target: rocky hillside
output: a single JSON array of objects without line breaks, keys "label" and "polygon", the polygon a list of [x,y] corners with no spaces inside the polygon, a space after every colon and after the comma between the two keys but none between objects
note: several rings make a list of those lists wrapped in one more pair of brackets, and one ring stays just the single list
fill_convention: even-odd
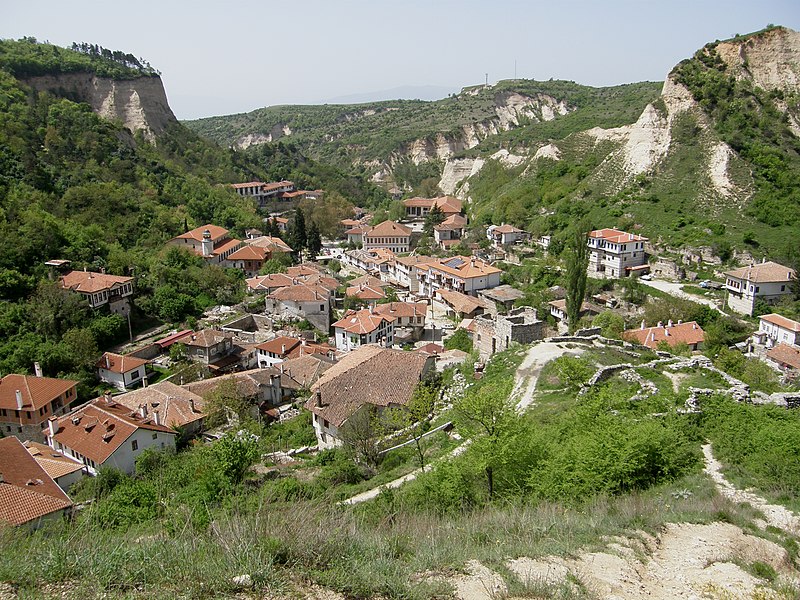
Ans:
[{"label": "rocky hillside", "polygon": [[409,193],[418,192],[421,180],[436,181],[440,190],[469,200],[475,221],[511,222],[539,233],[557,233],[579,214],[587,214],[598,224],[635,227],[663,246],[705,244],[724,259],[734,247],[752,254],[790,257],[800,213],[796,190],[800,188],[800,110],[798,106],[800,34],[779,26],[709,45],[675,67],[663,83],[644,83],[597,89],[561,81],[538,82],[518,80],[464,89],[460,94],[437,102],[403,101],[343,106],[270,107],[247,114],[211,118],[187,123],[190,128],[221,143],[240,147],[279,140],[289,141],[313,157],[364,173],[387,188],[396,185]]}]

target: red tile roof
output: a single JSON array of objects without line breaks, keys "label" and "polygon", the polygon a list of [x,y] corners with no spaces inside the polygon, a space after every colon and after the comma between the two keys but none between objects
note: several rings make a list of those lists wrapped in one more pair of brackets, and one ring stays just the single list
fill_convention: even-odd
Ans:
[{"label": "red tile roof", "polygon": [[386,298],[386,295],[381,287],[374,287],[362,284],[348,287],[345,295],[358,298],[362,300],[377,300]]},{"label": "red tile roof", "polygon": [[443,259],[435,263],[431,263],[427,265],[428,268],[438,270],[451,275],[454,275],[462,279],[467,279],[486,276],[497,273],[501,273],[501,270],[480,259],[466,256],[456,256],[447,259]]},{"label": "red tile roof", "polygon": [[31,441],[25,441],[23,444],[30,454],[52,479],[56,480],[59,478],[83,469],[83,464],[53,449],[46,445]]},{"label": "red tile roof", "polygon": [[383,288],[389,286],[389,284],[373,276],[369,275],[363,275],[352,280],[348,282],[350,287],[363,285],[368,286],[374,288],[379,287]]},{"label": "red tile roof", "polygon": [[202,242],[204,230],[208,230],[210,232],[212,241],[215,241],[221,238],[227,237],[228,233],[228,229],[210,224],[207,224],[191,230],[172,239],[174,240],[179,239],[191,239],[198,242]]},{"label": "red tile roof", "polygon": [[255,291],[272,290],[294,284],[293,278],[283,273],[275,273],[272,274],[250,278],[246,280],[249,289]]},{"label": "red tile roof", "polygon": [[297,283],[292,285],[279,288],[269,294],[268,298],[281,301],[306,302],[324,301],[330,298],[330,290],[318,285],[308,285],[304,283]]},{"label": "red tile roof", "polygon": [[297,277],[310,275],[314,275],[322,273],[322,268],[312,263],[302,263],[304,264],[288,267],[287,270],[287,275],[293,277]]},{"label": "red tile roof", "polygon": [[589,233],[590,238],[602,239],[610,243],[619,243],[644,241],[648,241],[648,238],[611,228],[603,228],[605,229],[595,230]]},{"label": "red tile roof", "polygon": [[783,282],[788,282],[796,277],[796,272],[792,269],[771,261],[748,266],[724,273],[726,276],[756,283]]},{"label": "red tile roof", "polygon": [[440,289],[435,292],[456,312],[464,314],[471,314],[480,309],[489,310],[491,306],[491,303],[481,298],[474,297],[454,291],[444,289]]},{"label": "red tile roof", "polygon": [[133,281],[132,277],[117,276],[100,273],[84,271],[70,271],[61,277],[60,281],[63,288],[84,293],[93,293],[110,290],[116,287]]},{"label": "red tile roof", "polygon": [[235,189],[239,189],[247,187],[261,186],[265,184],[259,181],[253,181],[252,182],[238,183],[234,183],[230,185]]},{"label": "red tile roof", "polygon": [[383,304],[379,304],[375,306],[374,313],[395,317],[407,318],[421,316],[426,316],[428,305],[424,302],[415,303],[411,302],[390,302]]},{"label": "red tile roof", "polygon": [[[68,391],[77,387],[77,381],[15,374],[9,374],[0,379],[0,408],[4,409],[17,410],[16,390],[20,390],[23,406],[22,410],[31,411],[37,411]],[[70,400],[74,400],[74,395]]]},{"label": "red tile roof", "polygon": [[359,334],[367,334],[379,328],[384,321],[388,322],[392,322],[396,319],[387,315],[375,314],[368,309],[363,309],[358,311],[348,310],[342,319],[334,323],[331,327],[342,329],[350,333]]},{"label": "red tile roof", "polygon": [[231,253],[227,258],[227,260],[241,260],[260,261],[264,261],[269,253],[269,252],[266,248],[250,245],[246,245]]},{"label": "red tile roof", "polygon": [[775,313],[763,315],[759,318],[787,330],[795,332],[800,332],[800,322],[792,320]]},{"label": "red tile roof", "polygon": [[296,347],[300,346],[302,341],[299,339],[286,336],[280,336],[268,341],[257,345],[256,348],[264,352],[272,353],[282,357],[287,355]]},{"label": "red tile roof", "polygon": [[[372,345],[365,345],[354,350],[325,372],[312,387],[311,398],[304,404],[307,409],[327,420],[338,428],[357,410],[366,403],[379,407],[400,406],[407,404],[433,358],[417,353],[383,348]],[[316,391],[323,406],[318,406]]]},{"label": "red tile roof", "polygon": [[174,431],[168,427],[156,424],[152,411],[144,418],[130,408],[112,398],[110,402],[105,398],[98,398],[57,419],[57,433],[53,436],[56,441],[90,459],[100,466],[116,450],[139,428],[175,435]]},{"label": "red tile roof", "polygon": [[364,238],[385,237],[410,237],[412,230],[405,226],[390,220],[387,220],[373,227],[368,231],[364,233]]},{"label": "red tile roof", "polygon": [[515,227],[509,224],[505,224],[496,227],[491,231],[498,233],[524,233],[524,230]]},{"label": "red tile roof", "polygon": [[263,248],[270,252],[292,253],[292,248],[279,237],[271,236],[259,236],[261,237],[253,238],[246,243],[251,246]]},{"label": "red tile roof", "polygon": [[704,331],[696,322],[692,321],[684,323],[658,327],[659,326],[641,329],[633,329],[623,332],[624,339],[636,342],[650,348],[656,348],[660,342],[665,341],[672,347],[682,342],[690,346],[704,342]]},{"label": "red tile roof", "polygon": [[95,366],[99,369],[104,369],[114,373],[123,374],[150,363],[149,360],[144,359],[128,355],[123,355],[107,352],[105,352]]},{"label": "red tile roof", "polygon": [[21,525],[59,511],[69,509],[73,503],[23,445],[19,440],[13,437],[0,439],[0,473],[2,477],[0,484],[0,522],[13,525]]},{"label": "red tile roof", "polygon": [[186,346],[208,348],[215,346],[225,340],[228,336],[219,331],[211,329],[205,329],[198,332],[192,332],[179,340],[179,343],[185,344]]},{"label": "red tile roof", "polygon": [[766,354],[768,358],[781,365],[784,365],[800,371],[800,348],[790,346],[784,343],[781,343],[776,346],[768,350]]},{"label": "red tile roof", "polygon": [[155,342],[158,345],[163,349],[170,347],[173,343],[180,342],[180,339],[192,333],[192,330],[182,330],[175,333],[169,335]]},{"label": "red tile roof", "polygon": [[170,427],[179,427],[201,420],[206,416],[204,398],[182,387],[167,381],[164,381],[130,392],[113,397],[114,401],[126,407],[131,411],[136,411],[144,404],[149,415],[157,410],[161,416],[161,422]]}]

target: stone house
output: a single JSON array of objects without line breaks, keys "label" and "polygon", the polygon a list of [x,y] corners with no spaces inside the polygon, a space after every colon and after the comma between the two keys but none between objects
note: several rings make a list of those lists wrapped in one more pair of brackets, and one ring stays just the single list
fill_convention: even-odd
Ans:
[{"label": "stone house", "polygon": [[741,314],[752,315],[758,300],[770,305],[775,304],[783,298],[792,293],[792,282],[797,276],[794,269],[769,261],[726,272],[727,306]]},{"label": "stone house", "polygon": [[474,342],[479,352],[480,360],[487,361],[494,353],[506,350],[514,341],[523,344],[528,344],[544,338],[544,322],[538,319],[536,310],[530,307],[521,307],[511,311],[506,315],[498,315],[494,317],[484,314],[475,318],[473,323],[475,327]]}]

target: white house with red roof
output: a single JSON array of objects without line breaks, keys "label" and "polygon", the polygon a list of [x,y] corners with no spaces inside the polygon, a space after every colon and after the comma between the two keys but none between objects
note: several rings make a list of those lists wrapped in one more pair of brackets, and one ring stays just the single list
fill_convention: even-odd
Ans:
[{"label": "white house with red roof", "polygon": [[44,444],[26,440],[23,445],[34,459],[64,492],[68,492],[71,486],[82,478],[84,474],[84,465]]},{"label": "white house with red roof", "polygon": [[240,196],[253,199],[261,208],[270,201],[279,199],[283,195],[295,191],[295,185],[292,181],[284,181],[264,183],[259,181],[231,184],[231,186]]},{"label": "white house with red roof", "polygon": [[367,250],[379,248],[386,248],[395,253],[409,252],[412,229],[390,220],[387,220],[362,233],[363,244],[363,248]]},{"label": "white house with red roof", "polygon": [[337,349],[346,352],[367,344],[380,344],[389,348],[394,343],[394,327],[395,317],[377,313],[372,307],[358,311],[349,310],[345,313],[344,317],[332,325]]},{"label": "white house with red roof", "polygon": [[792,346],[800,346],[800,322],[792,320],[775,313],[759,316],[759,329],[755,335],[762,338],[762,342],[769,347],[782,343]]},{"label": "white house with red roof", "polygon": [[176,431],[163,424],[163,414],[158,410],[149,411],[145,405],[136,410],[117,402],[112,396],[108,395],[85,404],[66,415],[48,420],[47,441],[49,446],[83,463],[89,473],[95,474],[101,466],[110,466],[129,474],[134,473],[136,458],[147,448],[163,449],[175,447]]},{"label": "white house with red roof", "polygon": [[452,214],[439,224],[434,226],[433,230],[434,240],[439,247],[446,250],[460,243],[463,238],[467,221],[465,217],[459,214]]},{"label": "white house with red roof", "polygon": [[209,264],[222,265],[225,260],[242,245],[242,241],[230,237],[228,230],[211,224],[207,224],[193,229],[170,240],[168,244],[185,249],[205,259]]},{"label": "white house with red roof", "polygon": [[466,256],[457,256],[429,263],[416,265],[418,281],[419,294],[432,297],[438,289],[451,290],[474,296],[480,290],[496,287],[500,285],[501,270],[480,259]]},{"label": "white house with red roof", "polygon": [[46,427],[48,418],[64,414],[67,410],[69,405],[77,399],[77,381],[26,375],[10,374],[0,378],[0,427],[4,436],[14,436],[22,440],[44,441],[46,432],[42,429]]},{"label": "white house with red roof", "polygon": [[107,304],[111,313],[120,314],[126,317],[130,312],[130,304],[129,299],[133,294],[133,277],[128,277],[111,275],[83,270],[85,271],[69,271],[59,279],[61,287],[81,294],[88,301],[90,308],[98,308]]},{"label": "white house with red roof", "polygon": [[[11,437],[0,439],[0,525],[38,527],[44,521],[49,520],[68,514],[73,505],[70,499],[29,452],[18,439]],[[9,553],[14,549],[8,548]]]},{"label": "white house with red roof", "polygon": [[655,327],[646,327],[643,320],[639,329],[631,329],[623,332],[623,339],[637,343],[652,349],[657,349],[660,344],[665,343],[671,347],[684,343],[692,350],[699,350],[705,338],[704,331],[695,321],[674,323],[670,320],[666,325],[660,322]]},{"label": "white house with red roof", "polygon": [[515,227],[509,224],[503,224],[501,225],[492,225],[487,228],[487,238],[496,246],[504,246],[513,244],[517,242],[527,239],[528,235],[524,230]]},{"label": "white house with red roof", "polygon": [[306,320],[321,331],[327,332],[330,325],[330,316],[332,296],[331,291],[322,285],[310,284],[299,281],[290,285],[275,290],[266,296],[265,305],[267,314],[281,319]]},{"label": "white house with red roof", "polygon": [[146,367],[151,361],[130,355],[122,355],[109,352],[105,352],[96,365],[98,372],[98,376],[101,381],[114,386],[120,390],[125,391],[143,383],[146,379]]},{"label": "white house with red roof", "polygon": [[727,306],[740,313],[752,315],[755,308],[756,303],[760,301],[770,305],[775,304],[785,297],[792,293],[792,282],[797,276],[795,270],[771,261],[767,261],[726,272]]},{"label": "white house with red roof", "polygon": [[416,197],[404,200],[403,204],[406,210],[406,217],[410,219],[425,218],[434,206],[438,207],[446,217],[454,214],[458,214],[462,213],[463,207],[461,200],[451,196],[443,196],[435,198],[424,198]]},{"label": "white house with red roof", "polygon": [[606,228],[591,231],[588,236],[589,257],[588,272],[590,276],[602,278],[617,278],[643,275],[650,271],[645,247],[648,238],[614,229]]}]

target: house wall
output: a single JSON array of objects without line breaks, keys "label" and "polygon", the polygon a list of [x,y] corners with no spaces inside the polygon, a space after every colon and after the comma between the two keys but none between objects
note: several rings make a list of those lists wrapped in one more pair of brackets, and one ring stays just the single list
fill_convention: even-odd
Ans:
[{"label": "house wall", "polygon": [[311,302],[282,301],[266,298],[266,307],[267,311],[277,315],[294,317],[300,319],[306,319],[315,327],[321,331],[327,333],[330,328],[330,304],[328,298],[324,298]]},{"label": "house wall", "polygon": [[760,320],[759,332],[765,333],[772,341],[774,345],[778,343],[785,343],[789,345],[799,345],[800,335],[793,331],[774,324],[767,321]]},{"label": "house wall", "polygon": [[647,264],[647,256],[644,249],[644,241],[632,241],[619,244],[609,243],[604,240],[592,237],[588,242],[590,253],[588,273],[597,277],[625,277],[627,273],[626,268],[639,266]]},{"label": "house wall", "polygon": [[339,438],[339,433],[337,428],[329,422],[324,420],[318,415],[312,413],[312,422],[315,432],[317,438],[317,442],[320,449],[331,449],[342,445],[342,442]]},{"label": "house wall", "polygon": [[383,343],[383,339],[386,338],[385,343],[386,347],[390,347],[393,343],[394,337],[394,323],[390,323],[383,321],[381,325],[372,332],[360,335],[350,333],[342,328],[335,328],[335,340],[337,349],[346,352],[365,344],[379,343]]},{"label": "house wall", "polygon": [[[120,470],[128,474],[133,474],[135,470],[135,459],[147,448],[153,447],[157,449],[175,448],[175,434],[154,431],[141,428],[137,428],[135,432],[121,444],[119,448],[115,451],[102,463],[93,465],[89,462],[92,458],[83,456],[78,452],[55,441],[48,439],[48,444],[67,455],[83,463],[90,474],[96,475],[99,466],[109,466]],[[133,442],[136,442],[137,448],[133,450]]]},{"label": "house wall", "polygon": [[777,303],[786,295],[791,293],[790,284],[786,282],[774,282],[756,283],[732,277],[727,277],[726,284],[728,295],[727,305],[738,312],[751,316],[757,300],[762,300],[768,304],[772,305]]},{"label": "house wall", "polygon": [[54,480],[64,492],[68,492],[72,485],[84,477],[84,471],[76,471],[65,475],[54,479]]},{"label": "house wall", "polygon": [[14,409],[0,409],[0,430],[4,435],[17,437],[21,441],[29,440],[41,443],[46,443],[45,437],[47,426],[47,420],[52,416],[59,416],[66,413],[70,403],[76,401],[76,386],[68,390],[63,394],[53,400],[39,410],[26,410],[18,411]]}]

